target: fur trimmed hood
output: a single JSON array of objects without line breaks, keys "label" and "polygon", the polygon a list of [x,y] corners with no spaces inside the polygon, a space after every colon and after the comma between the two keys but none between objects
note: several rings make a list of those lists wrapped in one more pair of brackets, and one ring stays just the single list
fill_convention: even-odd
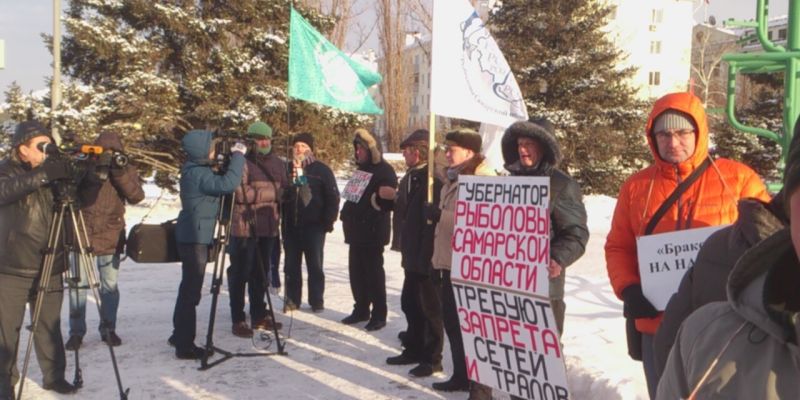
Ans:
[{"label": "fur trimmed hood", "polygon": [[379,164],[382,159],[382,153],[378,146],[378,142],[366,129],[362,128],[358,128],[355,132],[355,137],[353,141],[354,149],[356,144],[361,144],[369,150],[370,154],[370,160],[372,164]]},{"label": "fur trimmed hood", "polygon": [[517,140],[522,137],[530,138],[538,142],[541,147],[543,154],[536,169],[546,174],[553,169],[558,168],[563,158],[558,142],[555,136],[555,131],[553,125],[545,119],[531,121],[520,121],[513,124],[506,130],[502,138],[501,143],[502,152],[505,164],[505,168],[511,172],[517,172],[522,168],[519,163],[519,153]]}]

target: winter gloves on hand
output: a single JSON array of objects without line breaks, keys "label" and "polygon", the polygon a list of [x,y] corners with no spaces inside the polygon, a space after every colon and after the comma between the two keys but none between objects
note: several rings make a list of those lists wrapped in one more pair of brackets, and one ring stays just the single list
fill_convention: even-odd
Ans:
[{"label": "winter gloves on hand", "polygon": [[440,219],[441,215],[441,210],[438,206],[431,203],[426,203],[424,207],[424,215],[427,221],[431,221],[437,224]]},{"label": "winter gloves on hand", "polygon": [[231,148],[231,152],[238,152],[242,154],[244,156],[247,152],[247,146],[246,144],[241,142],[236,142]]},{"label": "winter gloves on hand", "polygon": [[635,284],[629,286],[622,291],[622,295],[624,304],[623,309],[623,313],[626,318],[653,318],[658,315],[658,311],[644,295],[640,284]]}]

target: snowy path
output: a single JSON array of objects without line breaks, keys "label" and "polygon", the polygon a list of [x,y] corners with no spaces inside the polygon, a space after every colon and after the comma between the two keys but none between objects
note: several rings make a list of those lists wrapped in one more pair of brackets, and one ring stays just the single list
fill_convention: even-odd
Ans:
[{"label": "snowy path", "polygon": [[[231,359],[207,371],[197,371],[199,363],[177,360],[165,341],[172,331],[171,317],[180,276],[180,265],[137,264],[130,261],[123,262],[120,274],[122,296],[117,330],[125,343],[116,349],[124,385],[131,388],[130,399],[241,399],[269,397],[279,399],[467,399],[467,393],[443,394],[430,389],[431,383],[447,378],[450,369],[449,350],[445,347],[445,372],[423,379],[410,377],[406,371],[414,366],[386,366],[384,359],[400,352],[396,334],[406,326],[399,305],[402,274],[399,253],[385,251],[389,313],[388,327],[368,334],[361,325],[347,326],[337,322],[351,311],[352,304],[347,275],[347,249],[338,223],[335,232],[327,237],[325,252],[326,283],[325,312],[313,314],[306,304],[291,315],[277,314],[284,327],[288,356],[278,356]],[[603,245],[614,203],[613,199],[592,196],[586,199],[592,236],[585,256],[567,271],[567,315],[564,341],[572,399],[642,399],[646,391],[640,365],[627,358],[621,306],[608,286],[603,255]],[[55,399],[59,398],[112,399],[119,398],[108,352],[95,329],[98,319],[91,303],[87,321],[89,328],[81,353],[85,384],[77,396],[56,396],[39,388],[41,376],[34,358],[25,392],[25,399]],[[220,295],[214,339],[216,345],[229,351],[252,352],[251,341],[231,336],[227,291]],[[202,301],[198,309],[198,344],[204,343],[211,299],[208,292],[210,279],[206,279]],[[167,220],[177,215],[178,206],[174,197],[166,195],[148,221]],[[142,206],[128,208],[129,225],[138,222],[147,209]],[[68,380],[72,379],[73,353],[68,353]],[[148,205],[158,193],[148,188]],[[69,326],[65,319],[62,324],[65,337]],[[68,315],[68,306],[65,300],[63,316]],[[276,300],[276,310],[281,310],[281,302]]]}]

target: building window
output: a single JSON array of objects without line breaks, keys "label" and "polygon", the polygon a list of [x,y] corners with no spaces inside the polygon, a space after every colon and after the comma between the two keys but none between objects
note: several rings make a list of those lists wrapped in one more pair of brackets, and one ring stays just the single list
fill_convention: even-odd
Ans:
[{"label": "building window", "polygon": [[787,29],[783,28],[778,30],[778,40],[785,40],[787,37]]},{"label": "building window", "polygon": [[772,40],[773,38],[773,31],[769,31],[767,32],[768,40]]},{"label": "building window", "polygon": [[661,41],[651,41],[650,46],[650,53],[653,54],[661,54]]},{"label": "building window", "polygon": [[649,72],[649,85],[654,86],[659,86],[660,84],[660,72],[656,71],[653,71]]},{"label": "building window", "polygon": [[653,9],[651,15],[651,23],[654,24],[658,24],[662,22],[663,20],[663,9]]}]

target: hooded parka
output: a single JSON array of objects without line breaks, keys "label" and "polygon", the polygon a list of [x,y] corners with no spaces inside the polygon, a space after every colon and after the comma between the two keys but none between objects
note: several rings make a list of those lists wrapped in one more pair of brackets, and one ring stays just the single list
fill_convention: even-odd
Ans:
[{"label": "hooded parka", "polygon": [[180,195],[182,208],[179,214],[176,229],[176,238],[178,243],[193,244],[211,244],[220,203],[220,196],[233,192],[240,183],[245,160],[242,154],[234,152],[227,170],[224,175],[217,175],[211,168],[211,162],[208,157],[212,139],[212,132],[204,130],[194,130],[187,133],[182,140],[182,146],[187,155],[187,161],[182,165],[180,183]]},{"label": "hooded parka", "polygon": [[[621,187],[605,247],[607,269],[614,292],[621,299],[623,290],[631,285],[640,284],[636,245],[636,239],[644,234],[645,227],[663,202],[667,199],[674,189],[708,158],[708,126],[705,112],[700,99],[689,93],[673,93],[663,97],[656,102],[646,124],[646,135],[650,150],[654,158],[653,164],[629,177]],[[770,198],[762,181],[751,168],[738,162],[721,158],[714,161],[697,180],[669,209],[654,228],[653,234],[689,229],[730,224],[738,218],[737,203],[739,199],[751,197],[768,203]],[[693,155],[679,164],[668,163],[660,158],[654,136],[653,125],[655,119],[666,110],[675,110],[686,114],[692,118],[696,129],[696,146]],[[661,314],[654,318],[641,318],[636,320],[637,331],[653,335],[661,321]]]},{"label": "hooded parka", "polygon": [[358,203],[346,201],[341,210],[341,217],[346,244],[354,245],[385,246],[390,240],[391,212],[394,204],[393,200],[387,200],[378,196],[378,189],[383,186],[396,188],[398,183],[396,174],[392,167],[384,160],[376,140],[365,129],[357,129],[355,141],[365,146],[369,151],[370,156],[367,162],[358,165],[358,170],[373,174]]},{"label": "hooded parka", "polygon": [[[125,203],[136,204],[144,200],[144,192],[136,168],[129,164],[121,168],[121,173],[111,172],[107,180],[98,180],[91,176],[83,180],[79,192],[84,219],[92,248],[95,255],[112,255],[123,250],[125,227]],[[120,138],[114,132],[102,132],[94,143],[104,148],[120,152],[123,148]]]},{"label": "hooded parka", "polygon": [[[800,399],[800,348],[797,343],[800,332],[800,292],[796,289],[800,278],[800,267],[792,243],[789,229],[785,229],[761,242],[744,254],[732,271],[727,284],[727,302],[713,302],[697,310],[682,324],[658,387],[657,400],[669,400],[688,397],[697,387],[696,399]],[[701,383],[702,378],[707,372],[709,376]]]},{"label": "hooded parka", "polygon": [[[586,212],[580,187],[577,182],[564,172],[558,169],[562,155],[553,131],[548,131],[549,123],[540,125],[532,122],[523,121],[512,124],[506,131],[501,141],[505,167],[512,176],[537,176],[550,178],[550,198],[549,205],[551,222],[550,227],[550,257],[565,269],[572,264],[584,254],[589,235]],[[535,140],[539,144],[542,154],[537,165],[527,168],[520,163],[518,145],[518,140],[521,136]],[[563,270],[559,276],[550,280],[549,291],[551,299],[564,299],[565,274]]]},{"label": "hooded parka", "polygon": [[704,305],[716,301],[723,301],[727,300],[726,289],[728,276],[736,263],[745,252],[759,242],[784,228],[788,222],[783,211],[782,196],[778,195],[771,203],[766,204],[754,199],[745,199],[739,202],[739,217],[735,223],[712,234],[704,243],[695,260],[694,266],[688,270],[681,281],[678,291],[671,298],[664,312],[663,320],[654,338],[654,356],[657,373],[661,374],[681,324],[690,314]]}]

